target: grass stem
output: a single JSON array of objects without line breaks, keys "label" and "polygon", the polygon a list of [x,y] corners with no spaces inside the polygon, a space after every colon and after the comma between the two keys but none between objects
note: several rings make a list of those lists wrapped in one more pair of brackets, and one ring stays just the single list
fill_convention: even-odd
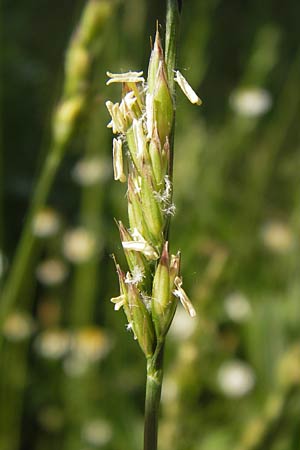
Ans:
[{"label": "grass stem", "polygon": [[[158,342],[156,350],[153,356],[147,360],[147,376],[146,387],[145,410],[144,437],[144,450],[157,450],[158,425],[160,401],[163,376],[163,365],[164,343]],[[168,76],[169,90],[175,104],[175,93],[174,72],[176,61],[179,21],[180,15],[179,4],[178,0],[167,0],[166,23],[165,49],[166,53],[165,57]],[[172,180],[173,170],[173,157],[175,114],[174,117],[170,139],[170,149],[169,174],[170,180]],[[165,237],[167,240],[169,230],[170,220],[167,220],[164,232]]]},{"label": "grass stem", "polygon": [[45,206],[47,200],[58,170],[62,162],[66,150],[73,137],[78,118],[85,109],[90,99],[90,91],[87,87],[90,83],[90,75],[94,60],[102,49],[98,44],[102,39],[103,31],[114,10],[115,4],[105,0],[90,0],[83,10],[82,17],[76,33],[72,36],[66,56],[65,69],[65,81],[61,99],[54,113],[52,124],[53,129],[52,136],[52,145],[39,175],[20,240],[1,296],[0,315],[0,330],[8,314],[20,297],[22,288],[26,281],[26,275],[30,274],[29,269],[32,265],[39,245],[36,237],[32,231],[32,222],[39,210]]},{"label": "grass stem", "polygon": [[2,326],[7,314],[15,302],[21,290],[24,279],[24,275],[33,255],[37,247],[38,242],[32,232],[32,220],[38,211],[45,203],[62,157],[62,150],[60,146],[55,146],[49,154],[46,160],[43,168],[38,180],[31,206],[26,221],[10,273],[4,288],[1,299],[0,320],[0,328]]},{"label": "grass stem", "polygon": [[153,357],[148,359],[147,364],[147,378],[146,387],[145,410],[144,444],[144,450],[157,450],[157,445],[158,425],[159,411],[163,374],[163,359],[164,347],[160,345],[160,347]]}]

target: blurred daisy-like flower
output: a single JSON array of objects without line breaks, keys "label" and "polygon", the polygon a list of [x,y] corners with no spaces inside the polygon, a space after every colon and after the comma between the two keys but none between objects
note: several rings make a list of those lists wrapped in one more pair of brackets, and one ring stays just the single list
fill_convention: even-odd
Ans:
[{"label": "blurred daisy-like flower", "polygon": [[82,376],[90,366],[92,364],[104,358],[110,350],[112,344],[110,339],[105,331],[98,327],[92,326],[88,326],[80,329],[73,333],[71,339],[70,352],[64,362],[64,369],[67,375],[72,376]]},{"label": "blurred daisy-like flower", "polygon": [[190,321],[189,317],[186,313],[184,309],[180,308],[179,307],[176,311],[170,330],[170,336],[175,339],[179,341],[185,340],[192,336],[193,333],[197,326],[197,322],[195,321]]},{"label": "blurred daisy-like flower", "polygon": [[54,209],[50,208],[44,208],[38,212],[35,216],[32,223],[32,231],[35,236],[42,238],[50,237],[54,235],[58,232],[60,225],[60,219],[58,213]]},{"label": "blurred daisy-like flower", "polygon": [[95,255],[97,246],[96,237],[90,231],[83,227],[79,227],[66,232],[63,241],[63,252],[66,258],[71,262],[77,264],[83,263],[88,261]]},{"label": "blurred daisy-like flower", "polygon": [[241,361],[237,360],[234,360],[223,363],[220,367],[217,373],[217,382],[219,387],[223,394],[229,397],[242,397],[250,392],[253,388],[255,384],[255,377],[253,369],[247,364]]},{"label": "blurred daisy-like flower", "polygon": [[243,322],[247,320],[251,315],[252,311],[251,306],[248,299],[243,293],[239,292],[233,292],[226,297],[224,301],[224,308],[227,315],[232,321],[237,322]]},{"label": "blurred daisy-like flower", "polygon": [[272,105],[272,98],[270,94],[267,90],[257,87],[249,87],[235,90],[231,95],[229,100],[231,108],[238,114],[249,117],[254,117],[262,115],[269,111]]},{"label": "blurred daisy-like flower", "polygon": [[261,229],[261,238],[264,245],[270,250],[276,253],[284,253],[289,251],[293,248],[294,242],[294,237],[292,232],[290,228],[286,223],[279,221],[270,221],[264,224]]},{"label": "blurred daisy-like flower", "polygon": [[277,375],[280,385],[285,388],[289,388],[294,385],[298,385],[299,387],[300,381],[300,344],[296,344],[291,346],[289,350],[284,353],[280,360],[278,364],[277,371]]},{"label": "blurred daisy-like flower", "polygon": [[90,445],[97,447],[97,448],[105,446],[109,443],[112,438],[113,434],[112,426],[108,421],[101,418],[95,418],[86,422],[82,429],[82,437],[85,442]]},{"label": "blurred daisy-like flower", "polygon": [[43,284],[48,286],[52,286],[57,285],[61,283],[66,279],[68,272],[67,266],[65,264],[62,260],[53,258],[42,261],[37,267],[36,272],[37,278],[39,282]]},{"label": "blurred daisy-like flower", "polygon": [[109,162],[97,157],[91,158],[85,158],[78,161],[73,170],[72,174],[75,181],[79,184],[83,186],[90,186],[102,181],[105,181],[111,175],[111,171]]},{"label": "blurred daisy-like flower", "polygon": [[45,358],[52,359],[59,359],[66,354],[70,347],[70,334],[66,330],[60,329],[51,329],[44,331],[38,335],[35,341],[35,349],[37,353]]},{"label": "blurred daisy-like flower", "polygon": [[28,313],[19,311],[16,311],[10,314],[9,314],[4,323],[3,328],[3,333],[6,338],[11,341],[17,342],[26,339],[31,336],[35,329],[35,325],[32,317]]},{"label": "blurred daisy-like flower", "polygon": [[165,379],[162,390],[162,402],[165,403],[169,403],[173,402],[177,399],[179,391],[178,383],[175,379],[170,376],[169,376],[165,378]]},{"label": "blurred daisy-like flower", "polygon": [[81,329],[74,333],[72,339],[72,345],[71,349],[74,354],[83,359],[88,361],[93,362],[97,361],[102,358],[105,357],[111,346],[110,340],[106,332],[98,327],[93,326],[89,326]]}]

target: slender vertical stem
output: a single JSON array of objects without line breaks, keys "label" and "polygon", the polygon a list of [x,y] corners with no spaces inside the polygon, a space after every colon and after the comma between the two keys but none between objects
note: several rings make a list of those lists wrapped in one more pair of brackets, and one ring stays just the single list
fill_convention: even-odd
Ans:
[{"label": "slender vertical stem", "polygon": [[[173,178],[174,143],[175,123],[175,115],[176,111],[175,104],[175,93],[174,70],[176,66],[178,39],[180,18],[181,6],[181,0],[167,0],[166,21],[165,51],[165,57],[168,75],[168,82],[171,94],[174,104],[174,115],[171,133],[170,136],[170,154],[168,175],[171,182],[172,182]],[[170,215],[167,220],[164,235],[165,240],[169,240]]]},{"label": "slender vertical stem", "polygon": [[161,392],[163,373],[163,357],[164,347],[160,346],[152,358],[149,358],[147,362],[147,377],[146,388],[145,411],[144,443],[144,450],[157,450],[158,421]]},{"label": "slender vertical stem", "polygon": [[[3,167],[4,163],[4,159],[3,130],[2,100],[3,90],[2,67],[2,56],[0,59],[0,179],[4,179],[4,169]],[[4,208],[3,203],[4,205],[3,182],[0,189],[0,218],[5,218],[4,217]],[[2,219],[0,221],[0,248],[4,250],[4,220]],[[3,47],[2,32],[3,27],[2,22],[2,4],[1,0],[0,1],[0,48],[2,51]],[[2,275],[0,272],[0,289],[1,287],[1,281]],[[3,257],[0,253],[0,259]],[[1,56],[3,54],[1,51]]]},{"label": "slender vertical stem", "polygon": [[[145,410],[144,443],[144,450],[157,450],[158,423],[161,392],[163,376],[163,364],[164,342],[157,342],[156,350],[153,356],[147,360],[147,378],[146,387]],[[175,94],[174,71],[176,62],[177,44],[181,2],[178,0],[167,0],[166,21],[165,56],[167,70],[169,87],[174,104],[174,112],[175,110]],[[170,139],[170,146],[169,177],[172,181],[173,167],[174,126],[175,124],[175,113],[174,117]],[[168,240],[169,225],[170,221],[168,219],[164,231],[165,240]]]},{"label": "slender vertical stem", "polygon": [[[27,217],[15,255],[1,295],[0,312],[0,330],[6,317],[20,296],[26,280],[27,270],[34,260],[35,252],[38,248],[38,242],[32,231],[32,221],[37,213],[45,204],[68,145],[73,135],[78,116],[84,110],[90,99],[90,89],[82,89],[82,86],[89,86],[90,75],[94,59],[102,48],[98,44],[101,40],[103,30],[115,7],[111,1],[89,0],[84,7],[80,24],[70,43],[66,54],[65,73],[65,81],[61,100],[53,117],[53,126],[52,147],[49,152],[39,175]],[[78,51],[81,56],[77,59]],[[80,65],[77,60],[81,61]]]},{"label": "slender vertical stem", "polygon": [[179,0],[167,0],[166,23],[165,50],[165,57],[168,74],[168,80],[171,93],[174,98],[175,91],[174,72],[173,74],[176,64],[176,60],[178,40],[178,36],[180,15],[180,4]]},{"label": "slender vertical stem", "polygon": [[47,157],[36,187],[34,197],[27,218],[17,250],[10,274],[2,294],[0,316],[0,327],[1,327],[6,316],[20,292],[27,266],[30,262],[30,257],[37,243],[36,239],[32,232],[32,220],[34,216],[45,203],[51,186],[62,158],[62,150],[60,146],[54,146],[54,147]]}]

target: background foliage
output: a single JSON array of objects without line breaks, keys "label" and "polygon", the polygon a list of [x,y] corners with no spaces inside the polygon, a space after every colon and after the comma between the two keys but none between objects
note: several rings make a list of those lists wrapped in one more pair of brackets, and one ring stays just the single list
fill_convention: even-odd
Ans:
[{"label": "background foliage", "polygon": [[[177,212],[172,224],[172,250],[183,249],[183,281],[198,312],[197,319],[187,319],[179,308],[168,342],[160,434],[160,450],[241,450],[252,449],[297,450],[300,442],[300,325],[299,304],[300,156],[299,129],[300,89],[299,4],[294,0],[284,3],[274,0],[253,1],[192,0],[184,1],[178,67],[203,99],[203,107],[195,108],[178,92],[174,187]],[[54,231],[35,239],[35,245],[25,269],[20,292],[5,313],[1,343],[0,410],[0,450],[30,449],[45,450],[140,449],[144,394],[144,357],[126,329],[123,315],[115,313],[109,299],[117,294],[117,280],[110,254],[121,254],[114,217],[126,219],[125,189],[112,181],[111,138],[104,101],[120,93],[105,86],[105,71],[145,70],[157,17],[164,28],[164,8],[161,1],[134,0],[101,2],[108,7],[93,35],[83,43],[78,26],[86,2],[73,0],[1,1],[0,148],[1,152],[0,239],[0,282],[7,280],[38,176],[58,137],[54,112],[75,94],[84,100],[64,143],[65,149],[46,203]],[[85,45],[89,55],[87,67],[79,58],[66,59],[79,66],[65,65],[65,58],[73,44]],[[81,161],[93,161],[87,169]]]}]

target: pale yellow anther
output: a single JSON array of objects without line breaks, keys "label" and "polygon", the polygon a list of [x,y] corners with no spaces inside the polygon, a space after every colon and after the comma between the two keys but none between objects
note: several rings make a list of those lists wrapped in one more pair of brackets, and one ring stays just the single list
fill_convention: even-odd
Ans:
[{"label": "pale yellow anther", "polygon": [[124,133],[126,130],[126,122],[125,117],[121,111],[119,103],[115,103],[113,107],[113,116],[115,128],[115,133]]},{"label": "pale yellow anther", "polygon": [[180,277],[176,276],[174,282],[175,285],[177,289],[173,291],[173,293],[181,302],[184,308],[192,318],[196,316],[196,312],[190,300],[185,292],[182,287],[182,280]]},{"label": "pale yellow anther", "polygon": [[130,71],[129,72],[117,74],[109,72],[106,72],[107,76],[110,78],[107,82],[106,84],[109,85],[113,83],[134,83],[143,82],[145,81],[142,75],[143,75],[143,71],[138,72],[134,72]]},{"label": "pale yellow anther", "polygon": [[124,250],[127,250],[139,252],[143,253],[149,260],[155,260],[159,258],[159,256],[157,252],[151,245],[147,243],[147,241],[142,240],[140,241],[123,241],[122,244]]},{"label": "pale yellow anther", "polygon": [[202,101],[196,93],[189,84],[182,74],[177,70],[175,73],[174,81],[176,81],[183,92],[190,101],[192,104],[201,105]]},{"label": "pale yellow anther", "polygon": [[135,141],[137,151],[137,155],[138,159],[142,160],[146,153],[146,143],[147,145],[146,137],[144,133],[142,121],[140,120],[134,119],[133,122],[133,130]]},{"label": "pale yellow anther", "polygon": [[126,181],[126,177],[124,173],[123,164],[123,163],[122,140],[120,138],[116,139],[114,137],[113,142],[113,159],[114,179],[118,180],[122,183]]},{"label": "pale yellow anther", "polygon": [[124,306],[125,300],[125,296],[123,295],[119,295],[121,296],[111,298],[111,302],[115,304],[114,309],[115,310],[117,311],[118,310],[123,306]]},{"label": "pale yellow anther", "polygon": [[132,91],[130,91],[130,92],[126,94],[124,98],[122,100],[119,109],[121,114],[125,121],[130,120],[134,117],[133,107],[137,100]]},{"label": "pale yellow anther", "polygon": [[126,123],[125,116],[120,107],[119,103],[115,103],[115,104],[110,101],[106,101],[106,106],[110,115],[112,120],[111,121],[107,126],[108,128],[112,128],[113,133],[115,134],[120,133],[124,133],[126,130]]}]

